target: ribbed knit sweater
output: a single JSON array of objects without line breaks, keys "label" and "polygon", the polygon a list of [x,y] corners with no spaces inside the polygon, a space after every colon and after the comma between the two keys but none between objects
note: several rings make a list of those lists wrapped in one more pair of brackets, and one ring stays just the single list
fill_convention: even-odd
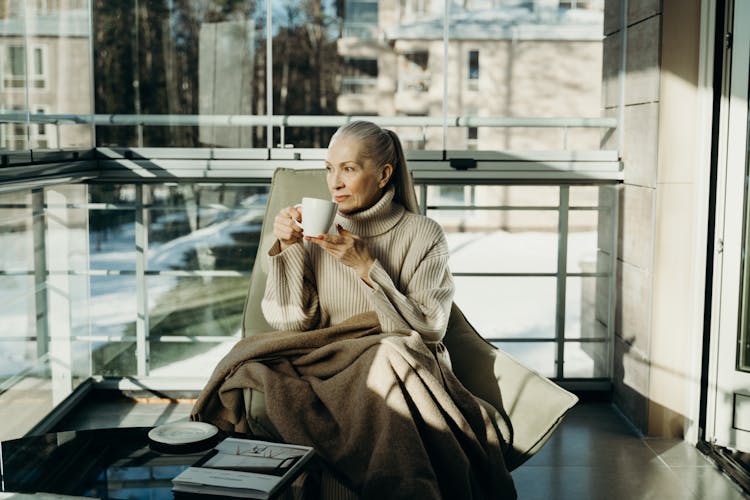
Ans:
[{"label": "ribbed knit sweater", "polygon": [[391,188],[370,209],[350,215],[338,213],[334,222],[364,240],[375,261],[368,274],[374,288],[368,286],[353,269],[343,264],[314,244],[294,244],[281,252],[278,240],[269,252],[269,269],[262,309],[268,323],[276,329],[301,331],[338,324],[356,314],[374,310],[384,332],[403,332],[418,331],[426,342],[440,341],[445,333],[454,292],[454,285],[448,266],[448,246],[442,229],[434,220],[407,211],[393,200],[394,192]]}]

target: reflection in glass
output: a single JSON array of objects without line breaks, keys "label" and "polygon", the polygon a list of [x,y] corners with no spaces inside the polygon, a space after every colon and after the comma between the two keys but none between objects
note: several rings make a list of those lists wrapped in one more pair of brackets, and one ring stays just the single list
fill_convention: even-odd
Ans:
[{"label": "reflection in glass", "polygon": [[[90,334],[93,338],[91,346],[93,373],[97,374],[122,376],[136,374],[135,346],[136,328],[136,284],[134,276],[89,276],[90,298],[88,313],[88,326]],[[119,342],[115,340],[124,337],[129,339]]]},{"label": "reflection in glass", "polygon": [[161,271],[168,270],[222,270],[251,271],[257,250],[267,197],[267,187],[247,185],[208,185],[180,184],[176,185],[150,187],[145,196],[152,199],[152,206],[159,207],[148,210],[149,226],[148,269]]},{"label": "reflection in glass", "polygon": [[[3,64],[2,86],[0,90],[5,109],[28,110],[32,115],[55,114],[73,114],[86,115],[91,113],[90,33],[88,2],[79,0],[51,2],[11,2],[2,12],[5,29],[0,35],[4,40],[2,52]],[[86,125],[61,124],[57,125],[35,122],[33,116],[30,123],[4,124],[3,147],[20,149],[28,147],[38,149],[77,148],[90,147],[92,143],[91,128]]]},{"label": "reflection in glass", "polygon": [[598,220],[599,212],[595,210],[585,210],[577,211],[571,210],[568,214],[567,273],[589,273],[606,270],[610,264],[603,255],[597,253],[598,247]]},{"label": "reflection in glass", "polygon": [[[97,113],[188,115],[265,114],[265,66],[264,56],[265,4],[261,2],[232,1],[219,3],[209,0],[168,2],[164,0],[142,0],[138,2],[116,2],[96,0],[94,4],[94,66],[96,82],[95,107]],[[211,124],[189,126],[176,124],[162,127],[97,127],[97,141],[98,145],[197,147],[207,146],[228,147],[265,147],[265,127],[233,127]]]},{"label": "reflection in glass", "polygon": [[[342,65],[337,54],[337,39],[340,28],[336,16],[342,13],[334,11],[343,3],[318,0],[272,0],[273,16],[272,42],[273,56],[273,113],[279,115],[337,115],[337,95],[340,91],[339,85],[348,86],[353,82],[347,79],[346,65]],[[283,144],[296,147],[326,147],[336,128],[309,126],[284,129]],[[368,61],[355,62],[356,67],[361,66],[361,71],[377,73],[377,63],[373,57]],[[274,146],[282,144],[281,129],[275,129]]]},{"label": "reflection in glass", "polygon": [[606,339],[608,334],[606,328],[609,305],[608,296],[609,276],[599,277],[568,277],[566,281],[566,309],[565,338]]},{"label": "reflection in glass", "polygon": [[248,287],[249,277],[193,277],[149,276],[147,280],[149,289],[149,314],[150,336],[155,339],[150,342],[150,366],[152,375],[164,376],[168,375],[189,376],[196,366],[214,366],[236,341],[221,343],[196,341],[184,338],[176,339],[171,337],[203,337],[222,336],[239,338],[244,304]]},{"label": "reflection in glass", "polygon": [[565,343],[565,351],[564,378],[591,378],[606,377],[609,370],[609,363],[607,359],[608,348],[606,343],[602,342],[588,342],[584,343],[572,342]]}]

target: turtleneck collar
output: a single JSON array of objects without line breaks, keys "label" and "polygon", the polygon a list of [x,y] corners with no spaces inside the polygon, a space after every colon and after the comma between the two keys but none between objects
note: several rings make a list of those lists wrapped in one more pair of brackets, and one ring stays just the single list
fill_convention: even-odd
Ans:
[{"label": "turtleneck collar", "polygon": [[335,223],[340,225],[346,230],[351,232],[356,235],[364,237],[376,236],[385,233],[395,226],[402,218],[405,211],[404,207],[393,201],[395,190],[392,185],[373,206],[363,211],[352,214],[345,214],[338,212],[335,219]]}]

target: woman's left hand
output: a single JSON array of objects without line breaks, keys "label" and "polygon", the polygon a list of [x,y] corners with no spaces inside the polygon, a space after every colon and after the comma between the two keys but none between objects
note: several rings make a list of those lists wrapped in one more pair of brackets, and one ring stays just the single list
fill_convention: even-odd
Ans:
[{"label": "woman's left hand", "polygon": [[373,286],[369,279],[369,272],[374,262],[365,242],[358,236],[348,231],[344,230],[341,226],[337,224],[338,235],[328,234],[322,234],[316,237],[305,237],[305,239],[319,246],[343,264],[354,269],[362,280],[370,286]]}]

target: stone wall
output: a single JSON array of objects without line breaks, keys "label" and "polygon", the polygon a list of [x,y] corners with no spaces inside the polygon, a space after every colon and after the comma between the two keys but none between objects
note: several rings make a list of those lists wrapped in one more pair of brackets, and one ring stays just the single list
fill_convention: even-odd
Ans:
[{"label": "stone wall", "polygon": [[[627,38],[623,128],[621,155],[624,166],[624,183],[620,191],[617,285],[618,294],[614,344],[614,401],[635,425],[647,434],[665,436],[680,436],[684,430],[688,384],[688,340],[691,330],[689,309],[696,275],[702,271],[693,267],[695,231],[704,229],[696,227],[694,183],[699,170],[695,159],[700,0],[629,0],[627,4],[626,31],[622,29],[622,0],[607,0],[605,7],[605,33],[603,67],[603,105],[608,116],[618,116],[618,80],[623,31]],[[615,135],[605,139],[607,149],[616,147]]]}]

